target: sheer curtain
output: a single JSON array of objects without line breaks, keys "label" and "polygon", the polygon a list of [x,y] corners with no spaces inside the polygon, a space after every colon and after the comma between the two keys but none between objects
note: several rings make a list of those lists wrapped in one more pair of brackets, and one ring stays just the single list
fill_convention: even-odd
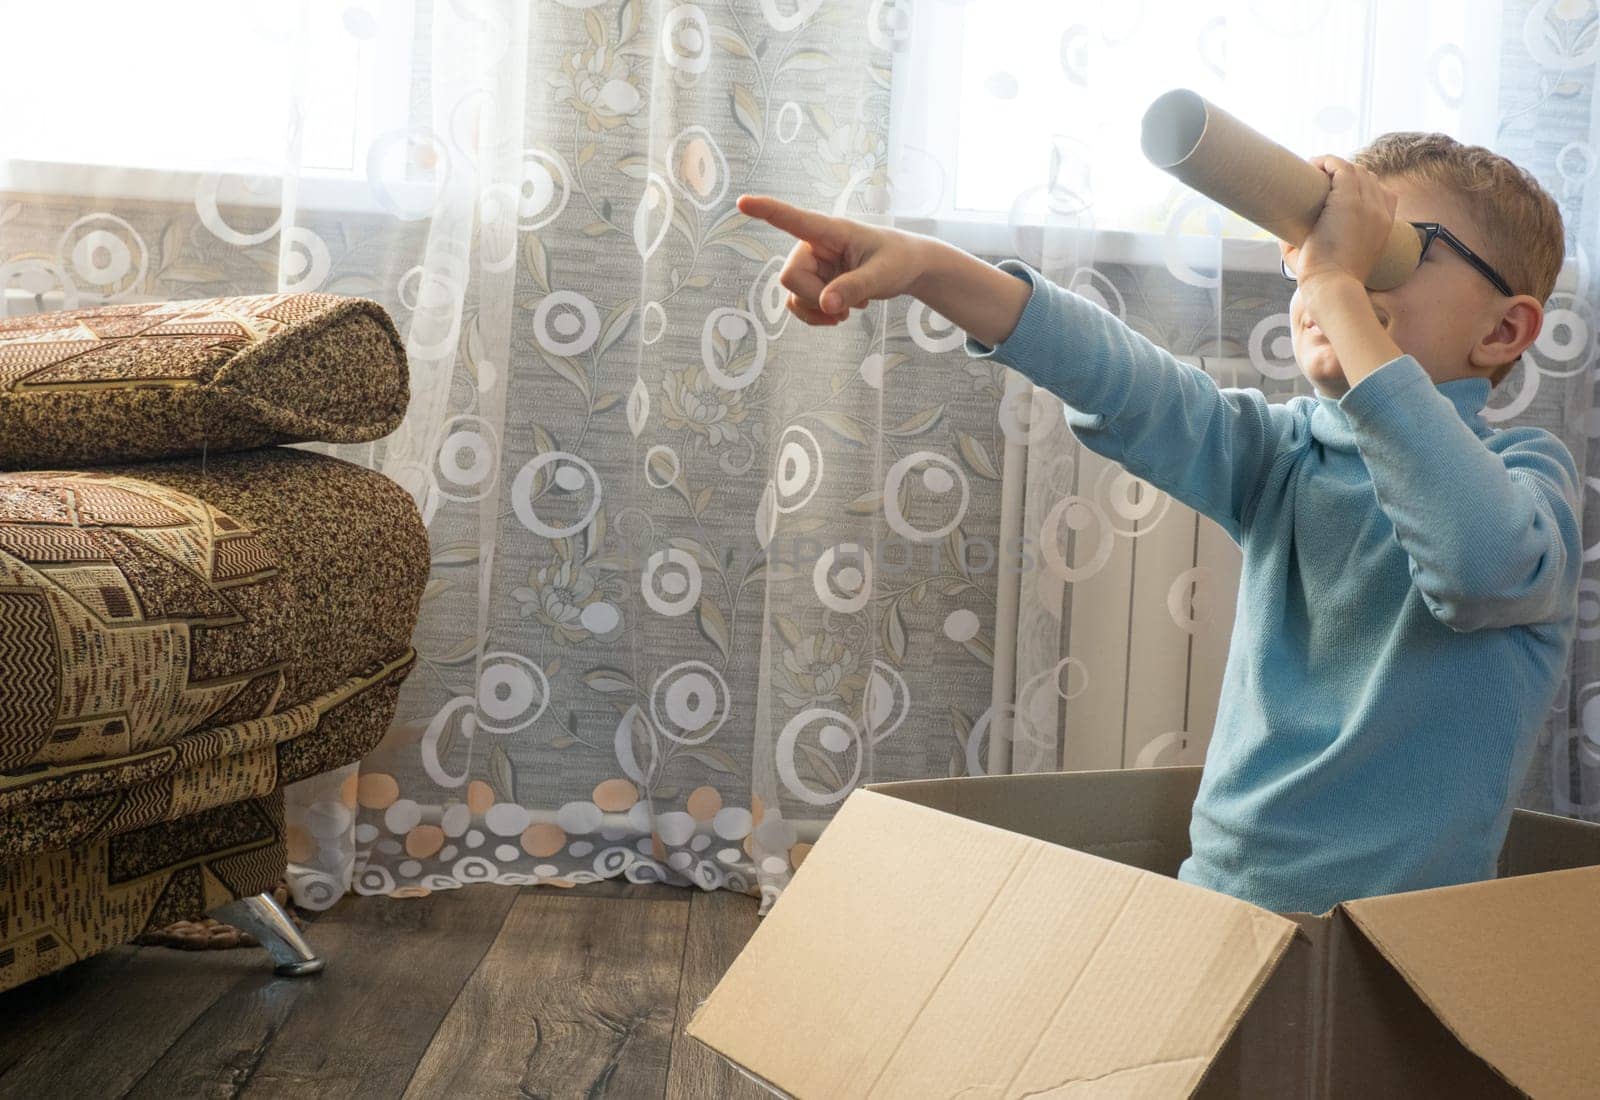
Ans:
[{"label": "sheer curtain", "polygon": [[[408,342],[415,395],[403,429],[376,445],[316,448],[382,470],[409,489],[429,527],[434,563],[415,643],[422,654],[388,738],[365,760],[290,790],[292,883],[301,904],[325,907],[347,892],[409,895],[475,882],[572,884],[614,875],[758,893],[768,907],[848,791],[868,781],[1061,767],[1119,767],[1202,759],[1227,641],[1238,551],[1204,520],[1076,445],[1055,399],[1006,369],[965,358],[959,329],[910,298],[875,304],[835,329],[813,329],[788,316],[777,277],[793,240],[736,212],[741,192],[945,237],[992,259],[1019,255],[1230,383],[1286,397],[1305,388],[1286,350],[1287,297],[1270,244],[1137,160],[1137,117],[1157,92],[1187,84],[1303,153],[1348,151],[1385,128],[1442,129],[1515,156],[1563,201],[1573,265],[1540,342],[1492,400],[1501,421],[1548,425],[1587,463],[1594,346],[1589,277],[1595,24],[1587,5],[1524,3],[1119,5],[929,0],[362,0],[333,4],[172,4],[159,27],[111,3],[60,9],[10,0],[0,21],[18,50],[0,158],[0,286],[6,311],[288,290],[368,295],[391,310]],[[1570,813],[1600,810],[1600,673],[1600,583],[1585,578],[1584,641],[1525,800]]]}]

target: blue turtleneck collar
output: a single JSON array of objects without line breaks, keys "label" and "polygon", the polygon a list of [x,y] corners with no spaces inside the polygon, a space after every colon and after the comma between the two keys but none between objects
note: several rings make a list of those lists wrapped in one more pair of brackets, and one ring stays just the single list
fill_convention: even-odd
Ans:
[{"label": "blue turtleneck collar", "polygon": [[[1487,435],[1490,430],[1480,421],[1479,412],[1486,404],[1492,387],[1490,381],[1483,377],[1464,377],[1433,384],[1438,393],[1447,399],[1464,422],[1478,435]],[[1356,435],[1342,406],[1342,399],[1315,391],[1317,406],[1311,417],[1311,434],[1327,448],[1356,450]],[[1389,368],[1387,364],[1379,370]]]}]

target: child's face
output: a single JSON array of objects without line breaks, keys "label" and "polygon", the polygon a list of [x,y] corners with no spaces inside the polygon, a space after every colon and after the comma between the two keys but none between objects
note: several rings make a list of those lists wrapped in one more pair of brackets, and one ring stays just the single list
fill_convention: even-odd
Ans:
[{"label": "child's face", "polygon": [[[1469,361],[1474,346],[1499,323],[1505,300],[1485,277],[1442,241],[1435,241],[1421,265],[1398,288],[1368,292],[1377,317],[1400,350],[1413,356],[1436,383],[1467,376],[1489,376],[1496,367],[1474,367]],[[1449,229],[1473,251],[1493,263],[1478,226],[1458,201],[1445,192],[1401,178],[1389,177],[1382,182],[1398,195],[1397,217],[1410,221],[1435,221]],[[1301,293],[1297,288],[1291,299],[1290,313],[1293,348],[1298,366],[1320,392],[1336,398],[1350,390],[1329,340],[1319,329],[1311,328]]]}]

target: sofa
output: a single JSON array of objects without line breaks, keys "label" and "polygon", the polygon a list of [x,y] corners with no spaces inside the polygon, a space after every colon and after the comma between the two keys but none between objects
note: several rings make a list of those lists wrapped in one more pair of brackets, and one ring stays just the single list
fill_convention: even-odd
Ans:
[{"label": "sofa", "polygon": [[287,294],[125,305],[0,320],[0,991],[178,921],[223,914],[263,939],[286,969],[315,970],[308,948],[272,934],[283,915],[263,897],[286,872],[283,786],[358,759],[382,738],[415,655],[409,644],[429,566],[427,534],[409,493],[378,472],[288,444],[377,440],[400,424],[409,394],[404,347],[390,317],[374,302],[325,294]]}]

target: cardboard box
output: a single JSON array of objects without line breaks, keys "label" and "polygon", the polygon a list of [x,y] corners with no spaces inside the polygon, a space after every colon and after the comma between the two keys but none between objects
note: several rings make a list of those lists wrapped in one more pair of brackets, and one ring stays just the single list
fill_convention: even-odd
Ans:
[{"label": "cardboard box", "polygon": [[853,791],[757,931],[686,1029],[777,1094],[801,1098],[1242,1097],[1598,1097],[1600,1086],[1600,825],[1516,810],[1495,881],[1349,901],[1322,915],[1281,915],[1173,878],[1188,849],[1188,820],[1201,769],[1180,767],[888,783]]}]

